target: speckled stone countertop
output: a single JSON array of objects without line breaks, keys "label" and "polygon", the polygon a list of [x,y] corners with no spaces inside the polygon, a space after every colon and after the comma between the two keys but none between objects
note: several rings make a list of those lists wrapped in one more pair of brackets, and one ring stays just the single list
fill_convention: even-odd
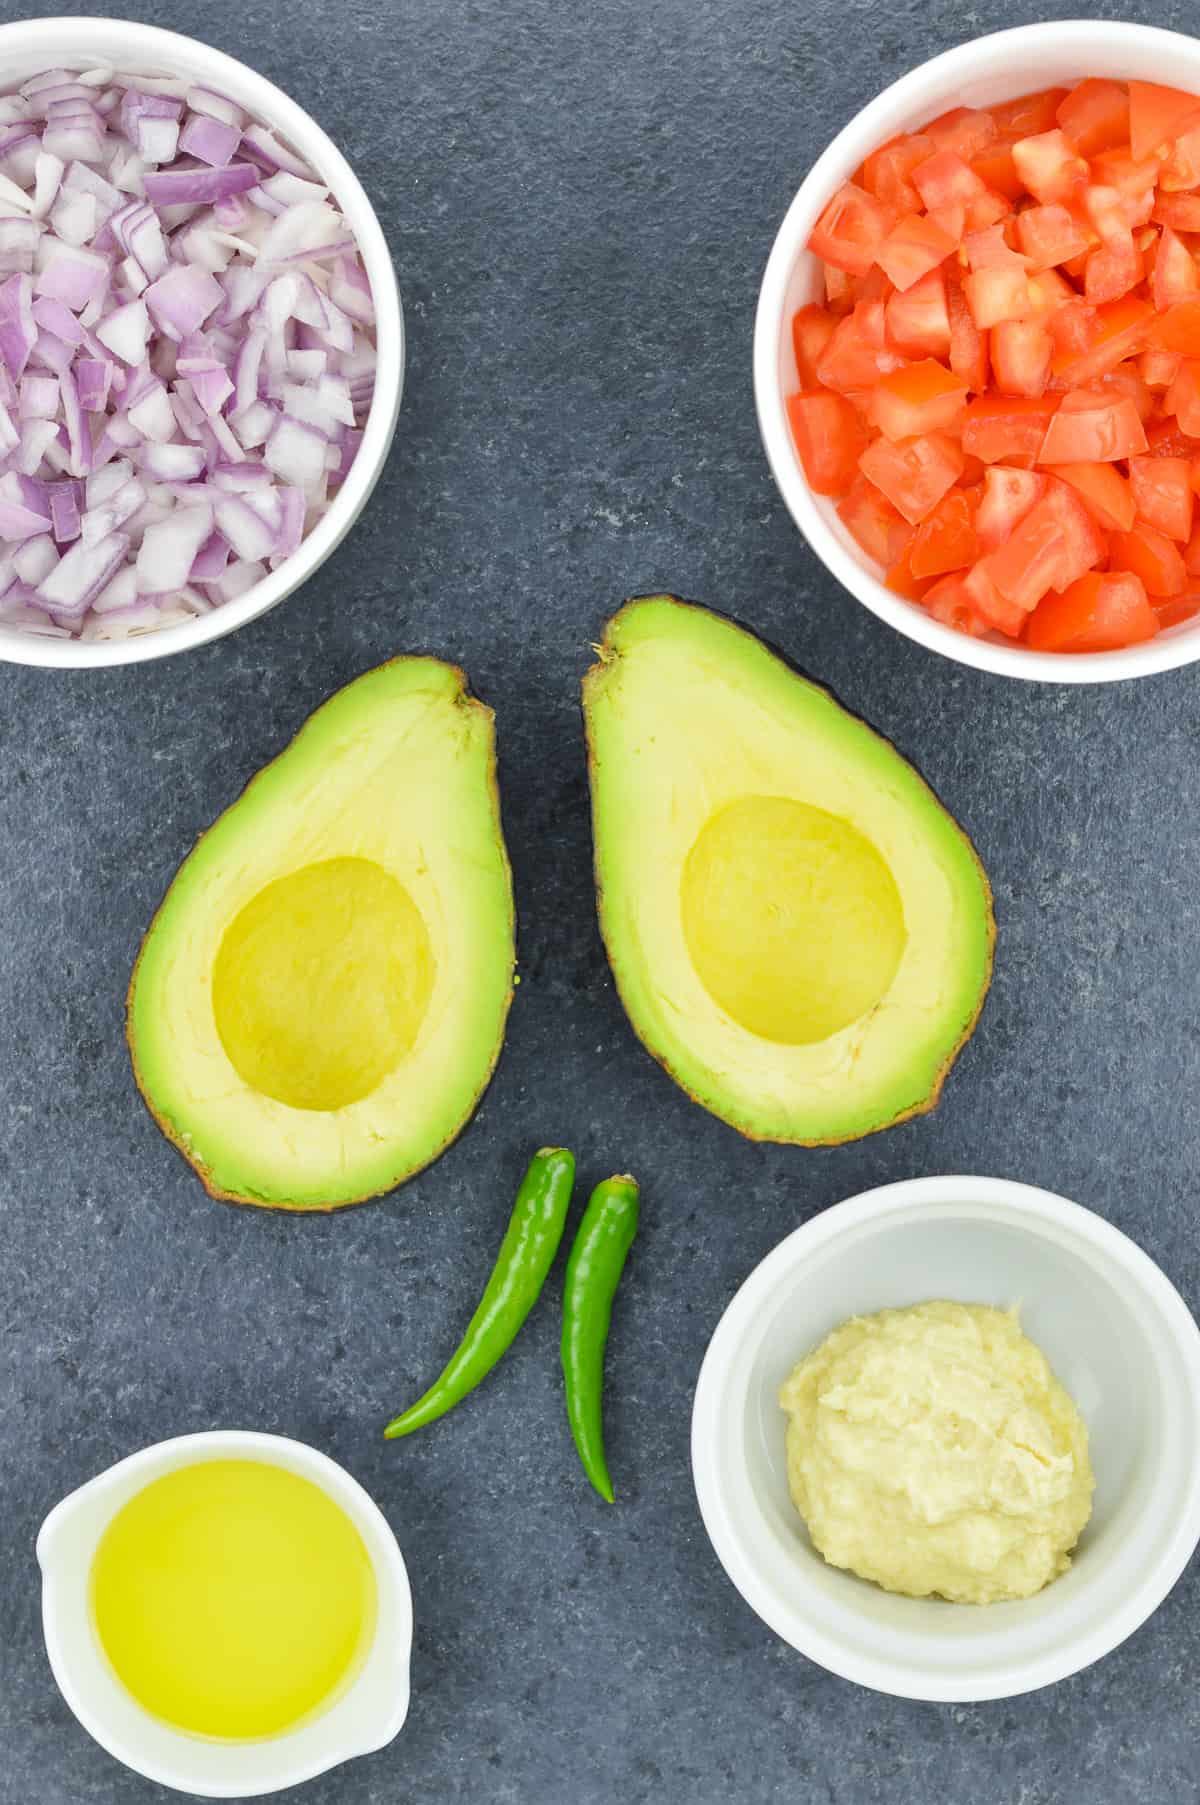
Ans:
[{"label": "speckled stone countertop", "polygon": [[[1195,670],[1097,690],[1029,686],[978,676],[909,645],[836,588],[793,528],[770,481],[756,432],[748,363],[756,287],[774,230],[808,164],[852,112],[908,67],[970,35],[1076,6],[857,0],[380,0],[214,0],[205,10],[126,0],[123,13],[203,35],[284,85],[339,141],[377,205],[394,251],[411,335],[400,437],[381,485],[351,538],[301,595],[235,637],[184,658],[92,676],[0,667],[0,1796],[7,1805],[144,1805],[173,1796],[126,1773],[93,1745],[58,1698],[41,1644],[34,1532],[58,1496],[123,1454],[168,1434],[217,1425],[259,1427],[308,1439],[345,1463],[382,1504],[407,1554],[417,1610],[413,1712],[396,1744],[303,1788],[304,1805],[752,1805],[811,1800],[833,1805],[1155,1805],[1196,1797],[1200,1594],[1192,1568],[1148,1626],[1095,1669],[1039,1695],[966,1709],[902,1703],[839,1682],[790,1651],[744,1606],[710,1552],[687,1467],[689,1402],[706,1339],[738,1283],[771,1245],[818,1209],[875,1183],[924,1172],[987,1171],[1063,1190],[1133,1234],[1198,1305],[1200,680]],[[995,883],[1001,949],[988,1010],[932,1118],[826,1153],[752,1146],[690,1104],[633,1040],[613,989],[595,925],[577,683],[603,619],[625,595],[661,587],[727,608],[779,645],[912,756],[975,838]],[[504,819],[516,876],[522,977],[498,1074],[473,1125],[440,1162],[388,1200],[328,1219],[293,1220],[211,1203],[143,1110],[121,1041],[123,994],[139,937],[184,851],[332,688],[396,651],[450,656],[497,711]],[[385,1446],[380,1424],[426,1378],[477,1299],[528,1151],[553,1138],[576,1147],[585,1178],[628,1167],[644,1179],[643,1232],[624,1287],[611,1357],[611,1453],[623,1500],[610,1512],[585,1489],[561,1414],[552,1291],[487,1390],[429,1435]],[[1188,30],[1197,7],[1151,3],[1137,16]]]}]

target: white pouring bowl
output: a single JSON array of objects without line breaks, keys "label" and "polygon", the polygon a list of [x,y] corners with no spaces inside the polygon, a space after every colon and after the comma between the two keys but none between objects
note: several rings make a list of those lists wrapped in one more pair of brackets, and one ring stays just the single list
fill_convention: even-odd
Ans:
[{"label": "white pouring bowl", "polygon": [[[413,1621],[411,1595],[404,1560],[388,1523],[367,1493],[343,1468],[319,1451],[291,1439],[249,1431],[215,1431],[179,1437],[150,1446],[112,1466],[61,1501],[46,1518],[37,1538],[37,1557],[43,1573],[43,1629],[51,1667],[63,1697],[82,1726],[116,1759],[143,1776],[173,1789],[207,1798],[256,1797],[296,1785],[350,1759],[382,1748],[397,1735],[407,1717]],[[378,1611],[371,1646],[348,1687],[325,1711],[291,1731],[262,1741],[224,1742],[186,1735],[148,1714],[121,1685],[104,1656],[91,1621],[88,1596],[90,1570],[99,1540],[112,1517],[149,1483],[185,1465],[217,1459],[246,1459],[276,1464],[315,1483],[342,1509],[363,1538],[376,1576]]]},{"label": "white pouring bowl", "polygon": [[[1180,1575],[1200,1538],[1200,1331],[1180,1295],[1146,1253],[1099,1216],[1056,1195],[1012,1182],[978,1177],[935,1177],[892,1184],[828,1209],[789,1236],[751,1273],[727,1309],[708,1347],[695,1394],[692,1429],[693,1472],[703,1520],[721,1564],[746,1601],[788,1644],[837,1675],[888,1694],[930,1701],[979,1701],[1017,1695],[1068,1677],[1114,1649],[1156,1609]],[[1085,1418],[1097,1483],[1092,1516],[1067,1572],[1031,1599],[978,1607],[896,1596],[826,1563],[814,1548],[788,1493],[780,1384],[803,1355],[848,1317],[935,1299],[1019,1307],[1022,1328],[1044,1352]]]},{"label": "white pouring bowl", "polygon": [[237,60],[197,40],[136,22],[101,18],[63,17],[26,20],[0,26],[0,90],[7,91],[41,70],[57,67],[79,70],[109,63],[119,71],[185,77],[226,94],[253,117],[271,127],[309,163],[332,193],[355,238],[370,285],[376,314],[377,363],[375,385],[361,443],[351,468],[323,517],[291,556],[241,596],[191,621],[117,641],[54,639],[0,625],[0,660],[56,668],[101,668],[159,658],[206,644],[261,616],[294,592],[324,563],[358,519],[382,471],[397,425],[405,363],[405,337],[400,297],[387,242],[370,201],[346,159],[312,117],[272,83]]},{"label": "white pouring bowl", "polygon": [[1200,93],[1200,40],[1159,28],[1100,20],[1076,20],[1022,26],[966,42],[920,66],[889,87],[850,121],[815,163],[799,189],[779,229],[762,279],[754,331],[754,389],[761,435],[774,477],[794,522],[832,575],[871,611],[912,640],[962,663],[997,675],[1043,681],[1090,683],[1150,675],[1200,660],[1200,616],[1167,630],[1150,642],[1110,652],[1078,654],[1037,652],[994,636],[978,640],[934,620],[923,608],[885,588],[880,570],[857,545],[837,515],[835,503],[809,490],[786,417],[786,397],[799,387],[790,324],[797,308],[823,295],[818,261],[806,249],[809,234],[830,198],[869,153],[899,133],[912,131],[955,105],[984,106],[1047,87],[1072,85],[1087,76],[1148,80]]}]

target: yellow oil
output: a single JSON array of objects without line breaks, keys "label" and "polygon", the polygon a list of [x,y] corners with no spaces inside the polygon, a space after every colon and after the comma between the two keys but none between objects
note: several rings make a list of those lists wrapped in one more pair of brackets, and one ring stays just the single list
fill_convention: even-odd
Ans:
[{"label": "yellow oil", "polygon": [[321,1488],[284,1468],[259,1461],[222,1459],[191,1464],[152,1482],[127,1502],[104,1530],[89,1576],[94,1632],[119,1680],[143,1709],[178,1729],[207,1738],[233,1740],[265,1739],[293,1728],[333,1702],[353,1677],[374,1633],[377,1589],[370,1557],[355,1525]]}]

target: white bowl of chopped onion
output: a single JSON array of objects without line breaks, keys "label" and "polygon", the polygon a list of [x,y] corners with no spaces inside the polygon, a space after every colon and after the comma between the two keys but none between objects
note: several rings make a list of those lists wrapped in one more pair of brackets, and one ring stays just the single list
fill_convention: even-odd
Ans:
[{"label": "white bowl of chopped onion", "polygon": [[404,370],[403,312],[385,236],[362,187],[333,142],[297,104],[245,65],[195,40],[135,23],[96,18],[39,19],[0,26],[0,659],[62,668],[112,665],[168,655],[217,639],[275,606],[317,570],[357,519],[380,473],[395,430]]}]

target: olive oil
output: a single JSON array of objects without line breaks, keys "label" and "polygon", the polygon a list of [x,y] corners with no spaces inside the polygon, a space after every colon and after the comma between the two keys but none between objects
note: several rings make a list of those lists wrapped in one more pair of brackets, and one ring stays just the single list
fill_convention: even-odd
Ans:
[{"label": "olive oil", "polygon": [[203,1737],[227,1740],[263,1739],[291,1729],[333,1702],[354,1675],[374,1632],[377,1583],[359,1530],[320,1487],[283,1467],[255,1460],[220,1459],[187,1465],[151,1482],[116,1514],[101,1537],[90,1573],[90,1599],[95,1634],[118,1679],[143,1709],[176,1728]]}]

